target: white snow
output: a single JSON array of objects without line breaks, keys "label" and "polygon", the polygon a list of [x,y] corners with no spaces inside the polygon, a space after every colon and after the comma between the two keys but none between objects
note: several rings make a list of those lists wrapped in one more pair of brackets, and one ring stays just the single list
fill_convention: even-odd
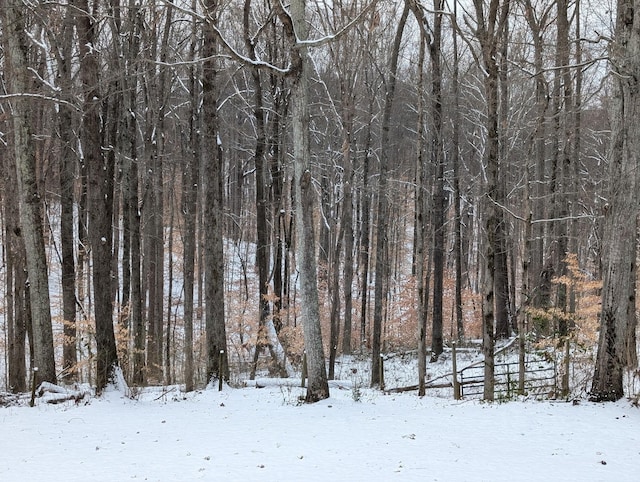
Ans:
[{"label": "white snow", "polygon": [[415,393],[388,395],[362,387],[353,387],[349,381],[332,383],[330,399],[311,405],[299,404],[298,397],[304,393],[292,379],[287,386],[271,380],[257,387],[214,389],[185,394],[178,387],[145,389],[132,401],[113,388],[100,398],[52,405],[38,399],[36,407],[14,406],[0,409],[0,480],[4,482],[37,480],[94,481],[146,480],[151,481],[388,481],[640,481],[640,411],[627,400],[609,404],[520,401],[490,404],[477,401],[457,401],[433,397],[418,398]]}]

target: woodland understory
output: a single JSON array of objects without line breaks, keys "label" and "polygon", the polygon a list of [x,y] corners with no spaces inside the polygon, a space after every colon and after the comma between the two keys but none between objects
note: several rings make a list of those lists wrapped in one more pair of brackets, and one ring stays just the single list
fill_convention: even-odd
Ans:
[{"label": "woodland understory", "polygon": [[636,283],[639,142],[640,16],[635,17],[635,0],[619,0],[614,9],[586,0],[403,0],[275,1],[269,0],[6,0],[0,7],[0,216],[2,249],[0,321],[1,389],[27,393],[32,381],[66,385],[86,382],[101,392],[113,379],[118,366],[130,386],[181,384],[187,392],[219,379],[238,383],[264,373],[280,378],[308,371],[308,403],[328,397],[338,358],[355,354],[370,361],[368,385],[383,388],[381,364],[389,354],[411,352],[417,359],[415,391],[424,395],[428,367],[452,347],[478,346],[484,358],[484,399],[494,400],[495,344],[516,337],[521,350],[571,353],[591,376],[582,395],[601,401],[635,395],[623,382],[636,374]]}]

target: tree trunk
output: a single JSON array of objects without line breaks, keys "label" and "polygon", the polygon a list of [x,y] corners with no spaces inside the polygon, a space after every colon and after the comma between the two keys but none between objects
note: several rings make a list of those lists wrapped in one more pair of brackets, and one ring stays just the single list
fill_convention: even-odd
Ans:
[{"label": "tree trunk", "polygon": [[500,214],[496,204],[498,200],[499,164],[499,142],[498,119],[499,93],[498,84],[499,70],[497,60],[498,46],[502,36],[502,30],[506,24],[509,7],[509,0],[491,0],[487,6],[480,0],[474,0],[477,28],[477,34],[480,45],[484,71],[484,91],[486,99],[486,122],[487,138],[484,156],[486,171],[486,180],[485,195],[482,201],[486,235],[485,256],[485,270],[482,290],[483,350],[485,367],[484,372],[484,400],[494,400],[494,392],[495,296],[496,256],[500,248],[500,238],[498,234]]},{"label": "tree trunk", "polygon": [[624,396],[623,379],[624,370],[636,357],[635,331],[636,327],[635,294],[636,273],[639,166],[638,158],[640,134],[640,100],[638,80],[640,76],[640,0],[619,0],[617,4],[616,38],[612,48],[612,65],[615,73],[613,80],[615,89],[612,101],[612,118],[610,165],[610,196],[605,215],[603,238],[603,273],[602,304],[600,319],[600,333],[595,370],[591,391],[591,399],[598,401],[615,401]]},{"label": "tree trunk", "polygon": [[[371,135],[372,121],[370,120],[367,126],[367,133],[364,152],[363,165],[363,172],[362,176],[363,182],[361,193],[361,206],[360,247],[360,266],[362,270],[360,284],[361,288],[360,325],[360,350],[362,353],[367,345],[367,320],[368,316],[369,282],[370,254],[371,244],[370,238],[371,234],[370,222],[371,214],[371,194],[369,186],[371,154]],[[370,104],[370,112],[373,112],[374,100]],[[371,120],[373,115],[368,116]]]},{"label": "tree trunk", "polygon": [[112,252],[113,172],[114,167],[102,152],[101,137],[100,107],[102,102],[99,87],[99,71],[98,52],[94,47],[95,32],[96,25],[90,13],[87,0],[74,0],[78,38],[78,48],[81,55],[80,75],[84,90],[84,98],[82,142],[87,172],[87,181],[89,237],[92,261],[96,335],[96,387],[100,392],[112,378],[113,370],[118,363],[113,324],[112,275]]},{"label": "tree trunk", "polygon": [[308,33],[308,27],[305,9],[307,0],[292,0],[291,5],[291,23],[285,27],[293,48],[292,53],[293,73],[291,97],[292,109],[293,148],[295,171],[294,175],[296,232],[296,249],[297,263],[300,275],[301,315],[303,327],[305,350],[307,359],[308,381],[306,401],[312,403],[329,397],[329,389],[327,379],[320,321],[315,253],[314,214],[314,199],[315,195],[311,180],[309,119],[309,79],[311,68],[307,47],[297,42],[306,40]]},{"label": "tree trunk", "polygon": [[[460,125],[461,119],[459,101],[459,58],[457,42],[457,30],[453,31],[453,62],[452,85],[453,107],[452,122],[453,126],[452,139],[452,152],[451,156],[453,173],[454,207],[454,249],[455,271],[455,305],[457,334],[457,341],[462,342],[465,336],[465,330],[463,317],[462,292],[462,223],[461,204],[462,196],[460,184]],[[457,6],[458,0],[454,0],[454,17],[457,17]]]},{"label": "tree trunk", "polygon": [[275,331],[279,334],[283,325],[282,310],[289,305],[285,288],[288,277],[285,268],[288,264],[289,246],[287,242],[285,223],[288,216],[285,207],[283,194],[284,188],[284,171],[281,158],[285,149],[281,149],[282,139],[282,124],[281,120],[286,114],[286,98],[284,94],[286,91],[280,83],[284,80],[273,74],[270,77],[270,87],[274,100],[274,112],[271,136],[269,140],[269,150],[271,154],[269,162],[269,170],[271,177],[271,207],[274,224],[272,229],[275,247],[273,251],[273,288],[275,299],[273,307],[273,320]]},{"label": "tree trunk", "polygon": [[[266,164],[267,142],[265,126],[265,108],[263,98],[262,79],[258,67],[252,67],[251,73],[254,89],[254,116],[256,123],[256,144],[254,153],[256,198],[256,262],[258,271],[259,289],[258,309],[259,307],[258,334],[253,365],[251,371],[251,378],[255,377],[256,366],[259,352],[265,347],[270,351],[273,364],[280,377],[287,377],[286,356],[277,336],[277,331],[272,318],[269,301],[269,275],[270,242],[268,227],[268,190],[266,186]],[[246,0],[244,8],[243,17],[245,43],[251,59],[256,60],[255,44],[251,41],[250,22],[250,0]]]},{"label": "tree trunk", "polygon": [[25,249],[20,226],[18,186],[14,155],[3,149],[2,163],[3,175],[3,183],[2,200],[4,207],[5,251],[6,269],[5,287],[6,321],[7,327],[8,389],[15,393],[21,393],[27,391],[26,362],[26,345],[27,323],[30,318],[30,309],[27,305],[27,277]]},{"label": "tree trunk", "polygon": [[350,96],[351,89],[343,89],[343,104],[345,104],[345,126],[343,134],[344,192],[342,222],[344,229],[344,284],[343,288],[344,304],[344,315],[342,349],[342,354],[349,355],[352,351],[352,315],[353,297],[352,288],[354,272],[353,263],[354,232],[353,227],[353,192],[352,188],[353,176],[353,171],[351,155],[351,141],[353,125],[351,109],[353,105]]},{"label": "tree trunk", "polygon": [[[526,167],[529,173],[529,188],[531,216],[532,220],[541,220],[544,216],[544,188],[546,125],[545,117],[548,105],[546,84],[543,67],[543,58],[544,50],[542,26],[546,24],[546,15],[540,19],[536,18],[536,13],[531,1],[527,0],[525,4],[525,15],[533,36],[535,80],[535,124],[532,135],[532,160]],[[547,274],[543,267],[543,260],[544,232],[542,223],[533,223],[530,228],[531,232],[529,245],[530,249],[526,251],[524,255],[528,260],[528,277],[527,284],[528,290],[522,293],[530,306],[536,308],[544,307],[548,299],[548,280]]]},{"label": "tree trunk", "polygon": [[217,39],[211,22],[216,22],[219,4],[218,0],[206,0],[206,10],[208,21],[203,25],[204,33],[203,58],[208,59],[203,62],[202,90],[203,94],[203,147],[205,155],[203,173],[207,176],[205,180],[204,233],[206,241],[204,249],[205,265],[206,351],[207,361],[206,376],[207,384],[219,376],[228,381],[229,375],[228,356],[225,321],[224,284],[223,211],[223,164],[222,149],[218,142],[219,130],[217,109],[218,105],[217,50]]},{"label": "tree trunk", "polygon": [[389,63],[389,75],[387,79],[382,124],[381,154],[378,187],[378,199],[377,214],[378,220],[376,234],[376,258],[375,271],[373,329],[372,338],[372,351],[371,386],[379,386],[381,382],[380,374],[383,308],[383,304],[387,294],[385,290],[389,273],[388,240],[388,214],[389,210],[387,193],[389,164],[391,154],[389,133],[390,127],[391,111],[395,94],[398,61],[402,37],[409,11],[408,2],[404,2],[403,12],[399,20]]},{"label": "tree trunk", "polygon": [[[498,110],[497,114],[499,129],[497,133],[498,137],[498,149],[496,195],[495,201],[501,205],[506,205],[506,187],[508,172],[508,146],[507,134],[509,101],[508,94],[508,76],[507,67],[509,24],[506,18],[499,37],[500,51],[498,69]],[[511,333],[509,319],[509,293],[508,258],[508,224],[502,209],[496,209],[497,220],[496,224],[495,273],[494,279],[495,291],[495,324],[496,338],[501,339],[509,337]]]},{"label": "tree trunk", "polygon": [[[77,158],[73,133],[73,121],[74,111],[70,105],[61,104],[59,108],[59,126],[61,149],[59,179],[60,177],[60,200],[61,208],[60,231],[60,241],[62,262],[61,275],[63,310],[63,373],[66,381],[72,382],[76,379],[77,361],[76,338],[76,292],[74,244],[74,183]],[[72,9],[68,7],[64,14],[61,53],[59,59],[60,81],[63,96],[68,100],[72,101],[72,55],[74,23]]]},{"label": "tree trunk", "polygon": [[[194,319],[194,295],[196,236],[198,181],[200,177],[201,142],[200,133],[200,91],[195,66],[191,65],[189,69],[190,81],[190,94],[189,143],[187,151],[187,159],[183,174],[183,199],[182,210],[184,218],[184,238],[183,262],[184,284],[184,359],[184,374],[185,392],[193,391],[194,387],[193,323]],[[198,46],[197,23],[194,18],[192,25],[192,34],[190,48],[190,59],[195,60]],[[197,5],[197,0],[192,0],[192,8],[195,12]]]},{"label": "tree trunk", "polygon": [[434,15],[432,37],[429,47],[431,70],[431,114],[432,118],[431,161],[435,166],[435,177],[433,207],[434,212],[433,217],[434,240],[433,245],[433,308],[432,331],[432,362],[443,352],[443,289],[445,270],[445,232],[446,228],[445,209],[446,200],[445,185],[445,161],[442,140],[442,129],[443,125],[442,112],[442,80],[441,57],[442,20],[443,0],[433,0]]},{"label": "tree trunk", "polygon": [[[342,244],[345,228],[343,221],[338,229],[337,218],[333,223],[333,231],[337,237],[332,255],[330,259],[329,273],[331,286],[329,291],[331,299],[330,324],[330,338],[329,371],[328,378],[332,381],[335,377],[335,365],[338,349],[340,325],[340,307],[341,303],[340,292],[340,280],[342,277],[340,270],[340,257],[342,250]],[[345,259],[345,264],[349,261]]]},{"label": "tree trunk", "polygon": [[[34,368],[38,369],[37,382],[47,381],[56,384],[56,376],[47,266],[43,230],[42,199],[36,176],[36,161],[29,122],[30,112],[29,102],[25,99],[19,99],[12,104],[13,135],[13,144],[18,185],[21,233],[24,240],[30,297],[33,337]],[[27,63],[28,45],[22,2],[11,0],[2,8],[3,20],[3,32],[5,40],[5,77],[7,92],[19,94],[28,92],[28,67]]]},{"label": "tree trunk", "polygon": [[[140,33],[142,26],[143,15],[140,7],[136,7],[129,11],[128,23],[131,33],[126,44],[125,67],[126,77],[123,81],[124,87],[124,103],[129,115],[125,116],[124,122],[126,127],[122,137],[123,149],[129,153],[123,164],[123,185],[122,190],[124,226],[123,259],[123,285],[123,301],[128,298],[129,327],[133,343],[130,371],[130,382],[138,387],[144,383],[146,370],[145,355],[146,330],[143,314],[143,298],[141,260],[141,222],[139,192],[139,173],[138,132],[140,128],[137,113],[137,96],[139,73],[137,58],[140,50]],[[125,283],[125,273],[129,270],[129,282]],[[128,297],[126,292],[127,284],[129,288]]]},{"label": "tree trunk", "polygon": [[418,120],[417,129],[418,135],[416,173],[415,177],[416,189],[416,216],[415,220],[414,269],[416,280],[418,339],[418,396],[425,396],[426,372],[426,362],[427,346],[426,341],[427,319],[425,306],[428,302],[426,295],[425,272],[427,268],[425,252],[427,219],[427,210],[425,202],[426,182],[426,171],[427,167],[424,162],[425,114],[424,64],[426,55],[426,45],[427,37],[425,29],[421,27],[420,36],[420,42],[417,67],[418,71],[418,83],[419,95],[417,108],[418,112]]}]

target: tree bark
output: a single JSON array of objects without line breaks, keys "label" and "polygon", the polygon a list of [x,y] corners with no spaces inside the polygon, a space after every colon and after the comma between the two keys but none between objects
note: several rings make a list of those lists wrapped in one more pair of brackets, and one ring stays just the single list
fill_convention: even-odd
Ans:
[{"label": "tree bark", "polygon": [[[373,115],[370,115],[370,120],[367,126],[367,131],[362,168],[363,172],[362,176],[363,182],[361,193],[361,204],[360,249],[360,265],[362,272],[360,278],[361,303],[360,304],[360,337],[359,344],[362,353],[367,345],[367,328],[369,289],[370,255],[371,243],[370,239],[371,235],[370,221],[371,217],[371,194],[369,184],[370,174],[371,150],[372,138],[371,140],[372,120]],[[373,99],[369,106],[370,112],[373,111],[374,104]]]},{"label": "tree bark", "polygon": [[[196,67],[192,64],[189,69],[190,104],[189,113],[189,148],[186,153],[187,157],[182,176],[183,182],[183,197],[182,210],[184,218],[184,239],[183,262],[184,284],[184,375],[185,391],[189,392],[194,390],[194,374],[193,335],[196,237],[198,182],[200,175],[201,144],[200,129],[200,91]],[[192,33],[189,56],[191,60],[195,60],[198,44],[197,23],[194,18],[192,25]],[[197,0],[192,0],[192,8],[195,12],[197,5]]]},{"label": "tree bark", "polygon": [[[21,233],[24,241],[30,296],[30,304],[32,320],[34,367],[38,369],[37,381],[56,383],[56,376],[47,266],[45,248],[43,226],[42,197],[36,176],[36,161],[29,119],[30,115],[29,100],[19,99],[12,103],[13,137],[13,144],[18,185]],[[19,94],[29,92],[28,81],[28,46],[24,13],[24,6],[21,1],[9,0],[2,10],[3,28],[5,43],[5,80],[8,93]]]},{"label": "tree bark", "polygon": [[8,389],[15,393],[21,393],[27,391],[26,362],[26,345],[27,323],[30,323],[30,309],[27,303],[27,274],[25,249],[20,225],[18,185],[14,156],[8,149],[3,149],[2,164],[3,173],[2,180],[3,184],[2,199],[4,210],[3,215],[6,267],[5,288],[6,320],[7,327]]},{"label": "tree bark", "polygon": [[297,42],[307,40],[308,28],[306,13],[306,0],[292,0],[290,14],[291,24],[286,27],[292,46],[292,57],[293,71],[291,99],[292,114],[293,146],[295,172],[294,176],[296,232],[296,253],[298,269],[300,274],[301,315],[303,327],[305,351],[307,359],[308,383],[305,401],[312,403],[329,397],[329,393],[320,321],[317,281],[317,269],[315,255],[314,212],[314,190],[312,184],[310,158],[309,79],[311,67],[307,46]]},{"label": "tree bark", "polygon": [[427,35],[425,29],[421,27],[420,36],[420,42],[417,67],[418,71],[418,83],[419,95],[417,108],[418,112],[418,120],[417,129],[418,135],[416,173],[415,179],[416,187],[416,219],[415,223],[414,268],[416,280],[418,339],[418,396],[424,396],[426,388],[426,364],[427,346],[426,342],[427,318],[427,306],[425,272],[427,268],[425,252],[426,239],[427,211],[425,200],[426,184],[426,171],[427,167],[424,163],[425,114],[425,102],[424,87],[425,79],[424,65],[426,54]]},{"label": "tree bark", "polygon": [[[63,373],[66,381],[72,382],[76,379],[77,361],[76,338],[76,290],[74,244],[74,182],[77,163],[73,133],[74,119],[74,109],[69,105],[61,104],[59,108],[59,126],[61,149],[59,179],[60,177],[60,200],[61,208],[60,231],[60,240],[62,261],[61,276],[63,307]],[[71,8],[67,7],[64,14],[61,51],[58,62],[60,73],[60,86],[65,100],[72,101],[72,55],[74,22]]]},{"label": "tree bark", "polygon": [[476,32],[481,49],[481,53],[484,70],[484,91],[486,99],[486,123],[487,137],[484,158],[486,173],[485,195],[482,201],[486,240],[485,251],[485,269],[482,292],[483,341],[484,367],[484,400],[494,400],[495,297],[496,256],[500,248],[500,238],[498,234],[500,214],[498,210],[499,154],[498,110],[499,102],[499,91],[498,84],[499,70],[497,61],[498,47],[507,18],[509,7],[509,0],[491,0],[487,6],[482,0],[474,0],[477,28]]},{"label": "tree bark", "polygon": [[204,25],[203,68],[202,90],[203,94],[203,147],[205,155],[203,172],[207,177],[205,181],[205,205],[204,209],[205,233],[205,293],[207,362],[206,375],[207,383],[220,377],[228,381],[229,375],[228,356],[225,321],[224,284],[223,211],[223,164],[222,149],[219,143],[219,132],[217,108],[218,104],[217,50],[217,38],[211,22],[217,22],[219,4],[218,0],[207,0],[206,6],[207,21]]},{"label": "tree bark", "polygon": [[[500,31],[500,36],[496,39],[499,44],[498,83],[498,94],[497,98],[498,108],[497,114],[499,128],[497,132],[498,140],[497,179],[496,186],[495,201],[502,206],[506,204],[506,187],[508,172],[508,148],[507,133],[509,104],[508,68],[508,53],[509,21],[506,17]],[[509,318],[509,295],[508,256],[508,224],[502,209],[496,209],[497,219],[496,223],[495,256],[495,273],[494,277],[495,293],[495,326],[496,338],[501,339],[509,337],[511,333]]]},{"label": "tree bark", "polygon": [[343,288],[344,304],[344,315],[342,349],[342,354],[349,355],[352,351],[352,318],[353,296],[352,288],[354,272],[353,263],[354,234],[353,223],[353,191],[352,187],[353,177],[353,172],[351,154],[351,141],[353,125],[351,109],[353,105],[348,93],[351,89],[345,88],[343,92],[343,103],[345,103],[345,126],[343,134],[344,185],[344,192],[342,222],[344,226],[344,284]]},{"label": "tree bark", "polygon": [[[544,216],[544,188],[546,125],[546,112],[548,107],[547,90],[543,67],[544,43],[544,32],[542,28],[547,22],[548,9],[541,18],[537,18],[535,9],[530,0],[526,0],[525,5],[525,16],[533,37],[535,80],[535,125],[533,129],[531,146],[532,160],[527,164],[526,168],[529,174],[530,215],[532,220],[541,220]],[[529,248],[524,255],[528,260],[528,279],[526,283],[528,289],[522,293],[528,305],[535,308],[543,307],[548,301],[548,274],[543,267],[544,232],[542,223],[533,223],[530,227],[531,234],[528,243]]]},{"label": "tree bark", "polygon": [[389,270],[388,239],[388,214],[389,210],[387,193],[389,164],[391,154],[389,133],[392,107],[396,88],[396,79],[401,42],[409,11],[409,4],[405,1],[402,13],[398,24],[389,62],[389,74],[386,80],[386,87],[382,125],[381,154],[378,187],[378,197],[377,214],[378,220],[376,232],[376,250],[373,327],[372,338],[372,351],[371,386],[379,386],[381,382],[380,375],[383,308],[384,300],[387,296],[386,289]]},{"label": "tree bark", "polygon": [[83,125],[81,139],[87,172],[88,220],[88,237],[91,248],[96,335],[96,388],[100,392],[113,377],[113,371],[118,362],[113,324],[112,274],[112,237],[113,181],[114,167],[109,161],[109,157],[102,153],[100,111],[102,103],[99,81],[99,73],[98,50],[93,47],[96,34],[96,25],[89,9],[87,0],[73,0],[78,36],[78,48],[81,56],[80,75],[84,92]]},{"label": "tree bark", "polygon": [[433,0],[434,15],[431,41],[429,45],[431,72],[431,129],[432,133],[431,146],[431,161],[435,166],[435,177],[433,207],[434,238],[433,245],[433,307],[432,330],[432,361],[436,360],[443,351],[443,289],[445,270],[445,232],[446,228],[445,209],[446,200],[445,185],[445,161],[442,140],[443,117],[442,106],[442,84],[441,53],[443,0]]},{"label": "tree bark", "polygon": [[[256,124],[256,144],[254,153],[256,198],[256,261],[258,272],[259,290],[258,310],[259,308],[258,335],[254,355],[254,361],[251,371],[251,378],[254,378],[259,353],[266,347],[271,355],[273,364],[280,377],[287,377],[286,360],[286,355],[280,344],[274,322],[270,316],[271,312],[269,301],[269,270],[270,244],[268,226],[268,190],[266,186],[266,164],[267,142],[265,122],[265,109],[263,97],[262,79],[260,71],[257,67],[251,67],[251,76],[254,88],[254,116]],[[250,0],[245,0],[243,13],[244,35],[245,44],[249,52],[249,56],[252,60],[256,60],[255,43],[251,40],[250,23]]]},{"label": "tree bark", "polygon": [[591,399],[598,401],[615,401],[624,396],[623,383],[624,369],[636,360],[635,330],[637,322],[635,309],[638,199],[639,176],[640,104],[640,0],[618,0],[617,5],[616,37],[612,49],[613,81],[615,86],[611,115],[612,119],[610,165],[610,185],[609,202],[606,209],[603,237],[603,272],[602,305],[600,319],[600,332],[596,362],[591,390]]},{"label": "tree bark", "polygon": [[[465,335],[465,329],[463,316],[462,283],[463,272],[462,267],[462,219],[461,206],[462,196],[460,182],[460,126],[461,118],[460,114],[459,77],[458,33],[454,28],[453,35],[453,61],[452,84],[453,107],[452,120],[453,127],[452,138],[452,150],[451,159],[453,172],[454,218],[454,250],[455,272],[455,292],[456,334],[457,342],[463,342]],[[457,8],[458,0],[454,0],[454,18],[457,18]]]}]

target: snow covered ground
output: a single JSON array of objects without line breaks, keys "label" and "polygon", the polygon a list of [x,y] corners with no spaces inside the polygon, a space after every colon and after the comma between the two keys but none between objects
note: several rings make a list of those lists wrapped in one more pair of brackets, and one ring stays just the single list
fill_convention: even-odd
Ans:
[{"label": "snow covered ground", "polygon": [[137,480],[160,481],[387,481],[640,481],[640,410],[626,401],[610,404],[519,401],[499,404],[416,396],[415,392],[389,395],[345,382],[332,385],[330,399],[311,405],[297,403],[302,391],[293,381],[286,387],[275,381],[262,381],[263,387],[213,389],[187,394],[177,388],[144,390],[135,401],[112,389],[99,399],[52,405],[39,401],[35,408],[20,406],[0,408],[0,481],[118,481]]}]

